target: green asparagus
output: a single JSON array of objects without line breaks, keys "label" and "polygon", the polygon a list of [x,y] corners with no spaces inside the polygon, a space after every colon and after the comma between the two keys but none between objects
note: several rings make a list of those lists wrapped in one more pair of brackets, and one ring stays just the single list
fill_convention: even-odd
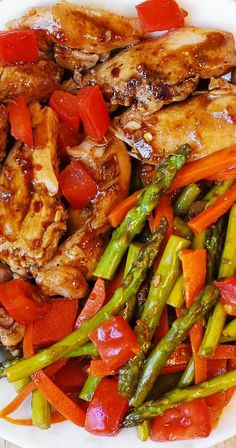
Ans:
[{"label": "green asparagus", "polygon": [[183,275],[180,275],[177,280],[173,288],[172,289],[170,294],[167,300],[167,304],[172,306],[176,308],[181,308],[185,302],[184,290],[184,286]]},{"label": "green asparagus", "polygon": [[178,387],[180,388],[184,388],[188,387],[194,383],[195,374],[195,370],[194,361],[193,357],[192,357],[189,362],[185,370],[178,383]]},{"label": "green asparagus", "polygon": [[201,189],[195,184],[191,184],[187,186],[186,186],[183,190],[176,202],[174,206],[174,208],[175,214],[181,217],[186,216],[188,212],[190,206],[197,198],[200,194],[201,193]]},{"label": "green asparagus", "polygon": [[156,179],[154,183],[148,185],[139,195],[137,203],[127,214],[120,226],[114,231],[113,230],[112,238],[105,251],[95,271],[94,275],[108,280],[112,279],[118,267],[123,256],[134,237],[142,231],[146,220],[158,203],[162,194],[166,192],[171,185],[179,169],[184,165],[191,150],[190,145],[183,145],[176,153],[164,159],[160,164],[156,174]]},{"label": "green asparagus", "polygon": [[221,218],[214,224],[207,229],[206,232],[205,248],[207,249],[207,283],[210,284],[213,280],[217,278],[218,271],[223,247],[223,240],[224,234],[223,230],[224,218]]},{"label": "green asparagus", "polygon": [[51,427],[51,407],[47,400],[44,396],[40,390],[36,389],[32,394],[32,421],[33,425],[38,427],[41,429],[45,430]]},{"label": "green asparagus", "polygon": [[[132,267],[132,265],[138,257],[142,249],[143,245],[144,244],[136,242],[131,244],[129,248],[125,267],[124,274],[124,279]],[[122,315],[125,320],[129,321],[132,319],[135,308],[136,302],[136,296],[134,295],[135,296],[131,297],[120,314]]]},{"label": "green asparagus", "polygon": [[236,337],[236,318],[234,319],[227,325],[226,326],[223,331],[223,336],[230,337]]},{"label": "green asparagus", "polygon": [[88,402],[91,401],[91,400],[96,389],[102,378],[103,377],[94,377],[89,375],[84,385],[80,394],[80,398]]},{"label": "green asparagus", "polygon": [[148,440],[149,436],[150,427],[149,423],[150,422],[146,420],[141,423],[141,424],[137,426],[137,434],[139,439],[144,442]]},{"label": "green asparagus", "polygon": [[135,393],[129,404],[136,407],[143,403],[153,386],[160,373],[161,370],[165,365],[171,354],[178,345],[182,343],[192,326],[210,310],[216,303],[219,299],[219,291],[214,285],[209,285],[201,292],[195,301],[186,311],[185,315],[176,320],[169,331],[156,346],[149,356],[146,362]]},{"label": "green asparagus", "polygon": [[140,406],[126,416],[123,422],[123,427],[131,427],[140,424],[145,420],[148,420],[163,414],[168,409],[170,409],[181,403],[191,401],[195,399],[204,398],[216,393],[224,391],[232,387],[236,386],[236,369],[197,385],[182,389],[177,388],[166,394],[158,400],[154,401],[149,401]]},{"label": "green asparagus", "polygon": [[194,236],[193,232],[186,222],[181,219],[181,218],[177,216],[177,217],[174,218],[174,228],[175,234],[181,237],[191,241],[193,240]]},{"label": "green asparagus", "polygon": [[35,355],[27,359],[22,360],[5,370],[9,381],[13,382],[28,376],[41,369],[46,367],[59,359],[67,357],[70,353],[82,346],[89,340],[89,334],[108,319],[112,316],[118,314],[125,304],[137,291],[145,278],[147,270],[151,267],[158,253],[168,227],[167,220],[164,218],[148,242],[144,245],[140,255],[123,281],[121,287],[117,289],[109,302],[89,320],[83,322],[79,328],[69,335],[57,343]]},{"label": "green asparagus", "polygon": [[236,204],[232,206],[232,207],[230,212],[225,242],[221,262],[219,272],[219,278],[229,277],[234,275],[236,272],[236,240],[235,236],[236,222]]}]

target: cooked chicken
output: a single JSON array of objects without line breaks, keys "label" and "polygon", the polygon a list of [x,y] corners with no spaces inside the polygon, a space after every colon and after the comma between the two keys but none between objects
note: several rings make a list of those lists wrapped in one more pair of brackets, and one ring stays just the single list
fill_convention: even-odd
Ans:
[{"label": "cooked chicken", "polygon": [[20,343],[23,339],[25,331],[25,326],[19,324],[13,320],[4,308],[0,307],[0,343],[6,348],[11,348],[15,346]]},{"label": "cooked chicken", "polygon": [[42,101],[47,100],[53,91],[59,86],[63,72],[63,70],[52,61],[45,61],[41,60],[38,63],[4,67],[0,67],[0,101],[20,95],[24,95],[28,103],[34,100]]},{"label": "cooked chicken", "polygon": [[12,271],[24,276],[28,276],[34,272],[35,267],[42,266],[55,252],[60,238],[66,229],[66,214],[64,208],[58,199],[57,162],[57,135],[58,125],[55,113],[49,108],[43,108],[37,117],[37,124],[34,131],[35,148],[23,147],[20,143],[16,144],[10,152],[4,164],[0,177],[0,259],[4,261],[10,266]]},{"label": "cooked chicken", "polygon": [[134,103],[142,113],[150,113],[160,109],[164,105],[174,102],[183,100],[192,93],[201,78],[208,78],[212,76],[219,76],[228,71],[236,64],[236,56],[233,36],[228,32],[189,27],[174,30],[158,38],[147,40],[118,54],[104,63],[91,70],[83,76],[81,83],[82,87],[91,83],[97,83],[105,96],[114,104],[129,106]]},{"label": "cooked chicken", "polygon": [[6,154],[5,149],[6,151],[7,136],[8,120],[6,107],[5,106],[0,104],[0,161],[4,158]]},{"label": "cooked chicken", "polygon": [[99,192],[91,207],[86,210],[70,211],[69,221],[70,233],[75,232],[59,247],[55,256],[42,268],[38,270],[36,281],[46,295],[55,295],[59,294],[66,297],[79,298],[84,297],[88,291],[87,280],[91,279],[96,265],[101,256],[107,242],[109,227],[107,215],[114,206],[127,196],[129,191],[131,170],[130,161],[124,144],[114,138],[108,145],[97,145],[92,141],[87,138],[78,148],[70,150],[70,155],[84,164],[90,173],[96,179],[99,188]]},{"label": "cooked chicken", "polygon": [[[43,7],[31,9],[26,15],[20,19],[9,22],[9,28],[30,27],[34,29],[48,30],[48,38],[58,45],[56,49],[56,58],[58,63],[64,67],[68,68],[88,68],[96,64],[98,60],[98,55],[109,52],[115,49],[121,48],[138,43],[142,35],[137,19],[133,18],[125,18],[102,10],[85,8],[65,2],[61,2],[50,7]],[[72,50],[79,50],[78,53]]]},{"label": "cooked chicken", "polygon": [[6,264],[0,263],[0,284],[4,283],[12,279],[13,276],[11,271],[8,265]]},{"label": "cooked chicken", "polygon": [[134,156],[146,162],[154,164],[158,164],[161,157],[175,152],[180,145],[187,143],[192,147],[192,151],[190,159],[197,159],[205,156],[211,153],[230,146],[236,143],[236,88],[222,80],[217,82],[216,88],[220,84],[221,88],[197,95],[195,95],[184,102],[177,105],[171,105],[149,116],[142,117],[139,111],[129,110],[115,120],[115,124],[117,135],[132,147],[131,151]]}]

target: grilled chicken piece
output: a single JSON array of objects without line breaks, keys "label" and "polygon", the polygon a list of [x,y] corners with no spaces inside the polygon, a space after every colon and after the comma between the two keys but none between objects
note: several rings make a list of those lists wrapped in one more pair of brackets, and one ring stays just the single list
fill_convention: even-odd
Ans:
[{"label": "grilled chicken piece", "polygon": [[59,294],[66,297],[77,298],[81,298],[85,296],[88,291],[87,280],[91,279],[96,265],[102,254],[106,245],[110,227],[107,219],[107,215],[113,207],[127,196],[129,191],[131,171],[130,160],[124,144],[113,137],[111,141],[106,145],[98,145],[88,138],[78,147],[70,150],[70,156],[74,159],[78,160],[84,164],[92,176],[96,179],[99,188],[99,192],[92,204],[90,208],[84,210],[70,211],[69,218],[69,229],[72,234],[59,248],[54,257],[39,270],[36,278],[36,282],[47,295],[51,296]]},{"label": "grilled chicken piece", "polygon": [[192,147],[191,155],[189,160],[197,159],[208,155],[213,152],[217,151],[235,144],[236,142],[236,87],[226,83],[225,81],[219,80],[215,87],[221,86],[221,88],[197,95],[195,95],[184,102],[174,105],[169,106],[149,116],[143,117],[138,111],[132,110],[125,112],[122,116],[117,118],[115,125],[118,137],[125,141],[132,147],[131,151],[134,156],[145,162],[157,165],[162,157],[175,152],[180,145],[187,143]]},{"label": "grilled chicken piece", "polygon": [[[79,6],[65,2],[61,2],[49,7],[43,7],[31,9],[25,16],[18,20],[11,21],[8,25],[10,29],[22,27],[28,27],[35,29],[47,30],[49,39],[58,45],[56,49],[56,59],[59,64],[66,68],[76,68],[82,70],[96,64],[98,60],[98,55],[109,52],[115,49],[121,48],[138,43],[142,35],[137,19],[133,18],[126,18],[101,10],[95,10]],[[79,50],[78,53],[72,50]]]},{"label": "grilled chicken piece", "polygon": [[58,124],[56,114],[49,108],[43,108],[37,117],[37,124],[34,131],[35,148],[23,147],[20,143],[16,144],[10,152],[4,164],[0,177],[0,259],[8,264],[12,271],[22,276],[30,276],[36,267],[41,266],[54,255],[60,238],[66,229],[66,213],[62,205],[57,197],[58,191],[57,170],[57,140]]},{"label": "grilled chicken piece", "polygon": [[183,100],[193,92],[201,78],[208,78],[222,75],[236,65],[236,56],[233,35],[227,32],[190,27],[186,27],[168,33],[158,38],[144,41],[137,45],[118,54],[111,59],[93,69],[82,77],[81,87],[92,83],[97,83],[105,96],[114,104],[129,106],[134,103],[142,113],[151,113],[170,103]]},{"label": "grilled chicken piece", "polygon": [[48,99],[53,91],[58,88],[60,83],[63,72],[61,68],[57,66],[55,62],[51,61],[45,61],[41,60],[38,63],[3,67],[0,67],[0,101],[20,95],[24,95],[28,103],[35,100],[43,101]]},{"label": "grilled chicken piece", "polygon": [[6,153],[7,136],[8,126],[8,122],[7,111],[5,106],[0,104],[0,162],[5,157]]},{"label": "grilled chicken piece", "polygon": [[24,336],[25,330],[25,326],[19,324],[13,320],[4,308],[0,307],[0,342],[6,349],[14,347],[22,341]]}]

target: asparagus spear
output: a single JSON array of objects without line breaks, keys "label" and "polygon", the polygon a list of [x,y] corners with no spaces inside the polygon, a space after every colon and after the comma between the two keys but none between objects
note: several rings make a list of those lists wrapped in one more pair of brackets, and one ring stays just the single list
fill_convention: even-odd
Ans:
[{"label": "asparagus spear", "polygon": [[144,420],[138,427],[137,425],[137,434],[139,439],[144,442],[148,440],[149,436],[149,432],[150,428],[149,422],[148,420]]},{"label": "asparagus spear", "polygon": [[180,275],[177,280],[173,288],[172,289],[170,294],[167,300],[167,304],[172,306],[176,308],[181,308],[183,305],[185,301],[184,290],[184,286],[183,275]]},{"label": "asparagus spear", "polygon": [[193,232],[186,222],[184,221],[179,217],[175,217],[174,220],[174,228],[175,234],[181,237],[191,241],[193,240],[194,236]]},{"label": "asparagus spear", "polygon": [[210,284],[213,280],[217,278],[217,275],[219,267],[220,259],[223,247],[222,246],[224,234],[223,229],[224,218],[220,218],[215,224],[213,224],[210,228],[206,230],[206,235],[205,246],[207,250],[207,283]]},{"label": "asparagus spear", "polygon": [[66,358],[70,353],[82,346],[88,341],[90,333],[112,316],[118,314],[128,300],[137,292],[145,277],[147,271],[152,265],[158,253],[168,226],[166,219],[162,219],[161,223],[153,234],[148,242],[144,245],[140,255],[123,281],[121,286],[117,289],[109,302],[89,320],[83,322],[79,328],[69,335],[60,341],[30,358],[19,361],[16,365],[10,367],[5,371],[10,382],[13,382],[28,376],[62,358]]},{"label": "asparagus spear", "polygon": [[93,343],[89,342],[68,354],[67,358],[71,358],[85,356],[94,356],[94,357],[98,356],[98,352],[96,349],[96,348]]},{"label": "asparagus spear", "polygon": [[229,217],[225,242],[221,262],[219,272],[219,278],[230,277],[236,273],[236,240],[235,236],[236,222],[236,204],[232,206]]},{"label": "asparagus spear", "polygon": [[222,336],[229,337],[235,337],[236,339],[236,318],[232,320],[224,329],[222,334],[224,335]]},{"label": "asparagus spear", "polygon": [[191,328],[199,319],[203,317],[219,299],[219,291],[214,285],[209,285],[201,292],[193,304],[186,311],[185,315],[176,320],[169,331],[156,346],[149,356],[146,362],[136,390],[135,394],[130,401],[130,405],[134,406],[138,406],[143,403],[154,384],[162,369],[165,365],[171,354],[178,345],[182,343]]},{"label": "asparagus spear", "polygon": [[141,353],[137,355],[122,367],[119,372],[119,393],[130,399],[133,394],[138,383],[140,370],[142,368],[146,353],[150,347],[150,343],[158,324],[164,307],[171,291],[177,279],[181,272],[181,263],[179,257],[180,252],[189,246],[190,242],[181,238],[172,235],[169,239],[158,267],[152,281],[148,296],[140,319],[134,329],[142,349]]},{"label": "asparagus spear", "polygon": [[146,220],[158,203],[161,195],[166,192],[171,185],[179,169],[184,165],[191,150],[190,145],[182,145],[174,155],[169,156],[160,163],[159,168],[156,173],[156,181],[148,186],[141,192],[136,205],[129,211],[121,224],[112,234],[112,238],[105,251],[93,275],[107,279],[112,279],[123,256],[134,237],[142,231]]},{"label": "asparagus spear", "polygon": [[50,428],[51,424],[51,407],[47,400],[44,396],[41,391],[36,389],[32,394],[32,421],[33,425],[38,427],[41,429],[45,430]]},{"label": "asparagus spear", "polygon": [[[129,248],[125,267],[124,274],[124,279],[132,267],[132,265],[138,257],[139,256],[142,249],[143,245],[144,244],[136,242],[131,244]],[[134,295],[135,296],[131,297],[120,314],[122,315],[125,320],[129,321],[132,319],[136,303],[136,296]]]},{"label": "asparagus spear", "polygon": [[149,399],[147,400],[155,400],[159,398],[163,395],[171,390],[176,387],[180,387],[179,383],[181,379],[182,375],[181,371],[176,373],[169,374],[163,375],[161,375],[155,383],[147,398]]},{"label": "asparagus spear", "polygon": [[201,190],[197,185],[193,183],[185,187],[176,202],[174,206],[174,208],[175,214],[181,217],[187,215],[190,206],[197,198],[200,194]]},{"label": "asparagus spear", "polygon": [[178,383],[178,387],[180,388],[184,388],[189,387],[194,381],[195,375],[195,371],[194,360],[192,356],[185,370]]},{"label": "asparagus spear", "polygon": [[80,398],[84,400],[90,402],[98,385],[102,379],[102,377],[94,377],[89,375],[84,385],[80,394]]},{"label": "asparagus spear", "polygon": [[166,394],[158,400],[154,401],[149,401],[140,406],[126,416],[123,422],[123,427],[128,427],[135,426],[142,423],[145,420],[151,419],[163,414],[168,409],[170,409],[181,403],[191,401],[195,399],[204,398],[216,393],[224,391],[236,385],[236,369],[199,384],[183,389],[177,388]]}]

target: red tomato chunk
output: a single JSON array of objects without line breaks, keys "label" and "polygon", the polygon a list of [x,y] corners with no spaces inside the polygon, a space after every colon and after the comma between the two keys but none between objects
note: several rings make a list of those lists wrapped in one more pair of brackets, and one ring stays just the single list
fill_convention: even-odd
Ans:
[{"label": "red tomato chunk", "polygon": [[63,123],[60,123],[59,129],[58,140],[58,146],[60,155],[62,159],[64,159],[68,158],[67,149],[73,147],[77,146],[81,141],[82,140],[80,135],[78,132],[71,128],[67,125]]},{"label": "red tomato chunk", "polygon": [[152,32],[157,31],[168,30],[178,28],[184,26],[185,13],[178,5],[174,0],[147,0],[136,6],[136,8],[141,27],[145,32]]},{"label": "red tomato chunk", "polygon": [[73,331],[75,321],[78,309],[78,300],[60,299],[50,299],[51,307],[50,311],[41,319],[34,323],[33,332],[33,345],[37,347],[41,347],[49,345],[54,343],[62,339]]},{"label": "red tomato chunk", "polygon": [[77,96],[71,94],[66,92],[55,90],[51,96],[49,104],[52,109],[57,113],[59,120],[63,123],[67,125],[72,129],[76,131],[79,131],[79,126],[81,122],[79,111],[78,102]]},{"label": "red tomato chunk", "polygon": [[11,135],[17,140],[21,140],[25,144],[32,148],[34,143],[33,138],[32,121],[30,112],[28,108],[24,96],[20,96],[14,99],[8,104],[8,108],[9,119],[11,127]]},{"label": "red tomato chunk", "polygon": [[34,63],[38,62],[39,58],[37,43],[36,38],[34,34],[31,30],[13,30],[15,31],[0,32],[0,61],[7,64],[22,63]]},{"label": "red tomato chunk", "polygon": [[76,161],[72,161],[61,173],[59,177],[59,182],[62,193],[65,197],[73,209],[80,209],[84,208],[88,206],[90,201],[96,196],[97,190],[97,185],[94,180],[80,163]]},{"label": "red tomato chunk", "polygon": [[172,409],[167,410],[162,416],[154,418],[151,424],[151,440],[159,442],[181,440],[196,438],[208,437],[212,429],[210,419],[210,414],[205,399],[200,399],[181,404]]},{"label": "red tomato chunk", "polygon": [[134,333],[127,322],[120,316],[115,316],[107,321],[95,330],[90,333],[90,338],[95,345],[102,359],[105,363],[110,372],[117,370],[120,366],[140,352],[140,346]]},{"label": "red tomato chunk", "polygon": [[89,432],[96,435],[112,436],[116,435],[120,428],[120,425],[124,416],[128,409],[128,402],[126,398],[119,395],[118,390],[118,381],[114,378],[109,379],[105,377],[99,384],[96,390],[88,408],[85,423],[85,429]]},{"label": "red tomato chunk", "polygon": [[49,312],[51,308],[51,304],[43,302],[41,297],[39,291],[38,287],[24,281],[20,279],[15,279],[0,285],[0,301],[1,303],[13,319],[20,324],[27,325],[38,319],[42,318],[45,314]]},{"label": "red tomato chunk", "polygon": [[110,123],[110,118],[105,101],[104,100],[102,94],[97,86],[92,86],[83,88],[79,91],[78,96],[79,111],[85,130],[86,134],[98,142],[102,141],[105,135],[108,130]]}]

